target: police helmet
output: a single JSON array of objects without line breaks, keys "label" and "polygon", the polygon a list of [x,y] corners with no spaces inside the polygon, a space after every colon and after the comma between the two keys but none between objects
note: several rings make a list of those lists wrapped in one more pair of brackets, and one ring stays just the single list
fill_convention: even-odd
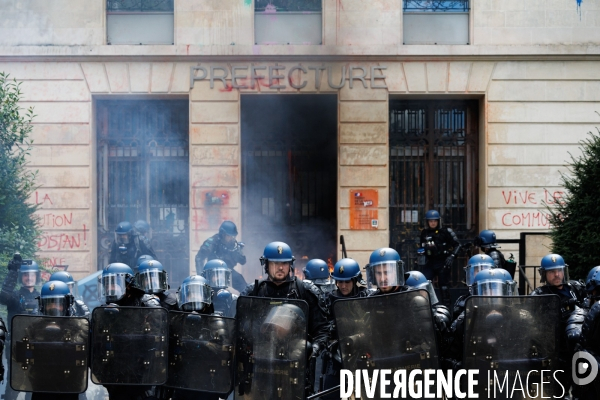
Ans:
[{"label": "police helmet", "polygon": [[128,285],[134,283],[134,274],[132,270],[128,265],[121,263],[113,263],[105,267],[100,277],[99,288],[99,299],[107,304],[117,302],[125,296]]},{"label": "police helmet", "polygon": [[552,286],[559,286],[567,283],[569,279],[568,272],[568,265],[564,261],[563,257],[557,254],[550,254],[543,257],[541,261],[541,265],[539,269],[540,277],[541,277],[540,282],[551,286],[551,283],[547,281],[546,272],[552,270],[562,270],[563,274],[561,282],[552,284]]},{"label": "police helmet", "polygon": [[134,227],[136,231],[143,235],[146,235],[150,230],[150,225],[144,220],[139,220],[134,223]]},{"label": "police helmet", "polygon": [[43,315],[52,316],[70,316],[70,312],[73,301],[73,297],[67,284],[58,280],[50,280],[42,286],[40,297],[39,296],[40,311]]},{"label": "police helmet", "polygon": [[226,220],[227,221],[223,221],[219,228],[219,232],[221,235],[225,235],[235,237],[238,235],[238,231],[236,225],[232,221]]},{"label": "police helmet", "polygon": [[[404,268],[404,264],[400,257],[399,253],[395,250],[391,248],[381,248],[372,252],[370,256],[369,263],[366,267],[368,282],[379,287],[393,287],[405,285]],[[378,283],[378,276],[382,276],[382,281]]]},{"label": "police helmet", "polygon": [[429,294],[431,306],[439,303],[439,302],[431,281],[426,279],[425,275],[418,271],[408,271],[405,275],[405,281],[406,285],[417,290],[426,290]]},{"label": "police helmet", "polygon": [[198,275],[193,275],[184,279],[176,294],[178,307],[183,311],[190,312],[195,311],[200,312],[212,304],[212,290],[205,278]]},{"label": "police helmet", "polygon": [[480,272],[474,277],[473,287],[474,295],[483,296],[517,296],[518,294],[516,287],[517,283],[513,280],[509,272],[500,268],[496,268],[492,269],[487,269]]},{"label": "police helmet", "polygon": [[359,264],[354,259],[348,258],[343,258],[334,265],[334,269],[332,275],[333,279],[337,281],[346,281],[354,279],[358,281],[362,281],[362,275]]},{"label": "police helmet", "polygon": [[78,287],[77,283],[69,272],[65,271],[57,271],[50,276],[49,281],[61,281],[67,284],[69,288],[72,295],[76,298],[78,297]]},{"label": "police helmet", "polygon": [[114,233],[115,235],[115,242],[119,245],[126,245],[130,243],[133,232],[133,227],[130,222],[125,221],[121,221],[117,226]]},{"label": "police helmet", "polygon": [[163,266],[158,260],[146,260],[141,263],[135,276],[136,286],[148,294],[152,294],[161,293],[168,289],[168,275]]},{"label": "police helmet", "polygon": [[490,248],[497,247],[496,239],[496,235],[494,231],[490,230],[483,230],[475,240],[475,245],[482,248]]},{"label": "police helmet", "polygon": [[427,221],[432,220],[437,220],[438,224],[437,228],[441,228],[441,217],[438,211],[436,210],[428,210],[425,215],[425,228],[429,228],[429,225]]},{"label": "police helmet", "polygon": [[261,333],[266,334],[270,333],[275,335],[279,339],[283,339],[287,337],[299,327],[305,326],[306,322],[306,318],[304,313],[301,308],[293,304],[285,303],[271,309],[265,320],[261,326]]},{"label": "police helmet", "polygon": [[313,281],[320,279],[325,280],[329,279],[330,275],[329,268],[327,264],[324,260],[320,259],[310,259],[307,263],[303,271],[305,279]]},{"label": "police helmet", "polygon": [[263,265],[267,274],[268,272],[268,261],[279,262],[290,262],[290,268],[293,268],[293,264],[296,258],[293,256],[291,248],[285,243],[276,241],[270,243],[266,246],[260,259],[261,265]]},{"label": "police helmet", "polygon": [[495,268],[496,266],[493,259],[489,255],[483,254],[478,254],[473,256],[468,260],[467,264],[464,268],[467,287],[473,285],[475,277],[480,271]]},{"label": "police helmet", "polygon": [[[592,295],[593,291],[599,288],[600,286],[600,266],[595,266],[597,267],[592,268],[588,274],[585,282],[586,284],[586,288],[585,286],[586,292],[590,295]],[[598,292],[597,296],[600,295]]]},{"label": "police helmet", "polygon": [[23,287],[33,287],[38,285],[41,283],[40,274],[40,270],[38,264],[33,260],[23,260],[19,270],[19,281]]},{"label": "police helmet", "polygon": [[214,289],[223,289],[232,286],[232,271],[223,260],[218,259],[214,259],[207,262],[204,266],[203,270],[201,274],[208,282],[210,286]]}]

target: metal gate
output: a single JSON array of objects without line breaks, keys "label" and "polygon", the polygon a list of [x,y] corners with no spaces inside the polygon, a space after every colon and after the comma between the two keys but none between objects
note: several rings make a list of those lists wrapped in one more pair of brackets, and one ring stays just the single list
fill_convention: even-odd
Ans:
[{"label": "metal gate", "polygon": [[[246,244],[247,257],[255,263],[267,243],[277,240],[288,243],[297,259],[308,258],[334,259],[336,254],[337,144],[337,96],[321,95],[294,96],[280,95],[247,95],[242,97],[242,203],[243,239]],[[263,272],[257,269],[259,275]]]},{"label": "metal gate", "polygon": [[114,230],[119,221],[128,221],[133,224],[138,220],[146,220],[152,228],[151,242],[158,258],[168,271],[171,282],[181,282],[189,273],[189,197],[188,100],[151,100],[139,101],[107,100],[97,102],[98,156],[98,269],[108,264],[110,253],[110,246],[114,238]]},{"label": "metal gate", "polygon": [[[442,217],[442,226],[451,227],[461,240],[471,240],[477,235],[478,179],[478,101],[410,101],[390,100],[390,245],[398,250],[410,269],[414,269],[414,263],[421,230],[424,226],[424,213],[430,209],[437,209]],[[464,260],[459,259],[452,272],[452,285],[458,283],[462,278]]]}]

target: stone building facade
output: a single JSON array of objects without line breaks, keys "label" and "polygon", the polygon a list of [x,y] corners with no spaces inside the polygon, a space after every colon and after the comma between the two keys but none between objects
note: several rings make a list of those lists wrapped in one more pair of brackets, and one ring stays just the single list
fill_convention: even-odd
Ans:
[{"label": "stone building facade", "polygon": [[[499,238],[514,239],[523,231],[546,231],[549,225],[543,214],[542,201],[550,202],[562,193],[560,177],[571,154],[578,155],[578,143],[600,123],[600,1],[552,0],[471,0],[468,12],[468,44],[403,44],[405,9],[399,0],[322,0],[322,44],[255,44],[255,2],[248,0],[174,0],[172,44],[117,45],[107,43],[107,2],[100,0],[79,1],[0,1],[0,69],[22,83],[23,107],[35,107],[34,144],[29,166],[38,170],[38,189],[30,201],[37,203],[44,233],[40,243],[40,254],[49,259],[49,265],[66,264],[78,278],[99,269],[102,187],[99,169],[101,120],[100,105],[113,100],[183,100],[188,101],[189,213],[180,218],[188,233],[186,248],[191,261],[205,238],[215,233],[215,224],[208,222],[205,195],[215,192],[227,197],[217,217],[236,221],[244,238],[243,209],[243,98],[250,95],[334,95],[337,109],[336,237],[343,234],[349,255],[364,265],[373,249],[390,245],[390,234],[390,106],[391,101],[472,101],[476,106],[477,160],[468,195],[476,199],[474,232],[486,228],[495,230]],[[350,195],[352,190],[377,190],[377,226],[373,229],[352,229]],[[241,270],[248,280],[256,278],[259,264],[253,260]],[[527,263],[534,266],[546,250],[540,242]],[[518,256],[516,244],[502,247]]]}]

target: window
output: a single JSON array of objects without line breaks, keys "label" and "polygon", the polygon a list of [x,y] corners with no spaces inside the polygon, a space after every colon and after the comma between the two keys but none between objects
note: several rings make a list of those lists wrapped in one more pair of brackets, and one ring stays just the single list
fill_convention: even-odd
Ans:
[{"label": "window", "polygon": [[107,0],[107,44],[174,44],[174,0]]},{"label": "window", "polygon": [[403,0],[403,44],[469,44],[469,0]]},{"label": "window", "polygon": [[297,44],[318,45],[322,44],[322,0],[255,0],[255,44]]}]

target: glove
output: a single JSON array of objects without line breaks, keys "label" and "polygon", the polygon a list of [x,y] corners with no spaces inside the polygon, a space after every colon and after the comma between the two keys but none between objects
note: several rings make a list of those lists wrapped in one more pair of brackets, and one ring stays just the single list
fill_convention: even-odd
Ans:
[{"label": "glove", "polygon": [[451,268],[453,264],[455,256],[453,255],[451,255],[447,257],[445,261],[445,268]]},{"label": "glove", "polygon": [[22,263],[22,258],[21,256],[18,252],[14,254],[13,258],[8,264],[8,270],[11,271],[18,271]]}]

